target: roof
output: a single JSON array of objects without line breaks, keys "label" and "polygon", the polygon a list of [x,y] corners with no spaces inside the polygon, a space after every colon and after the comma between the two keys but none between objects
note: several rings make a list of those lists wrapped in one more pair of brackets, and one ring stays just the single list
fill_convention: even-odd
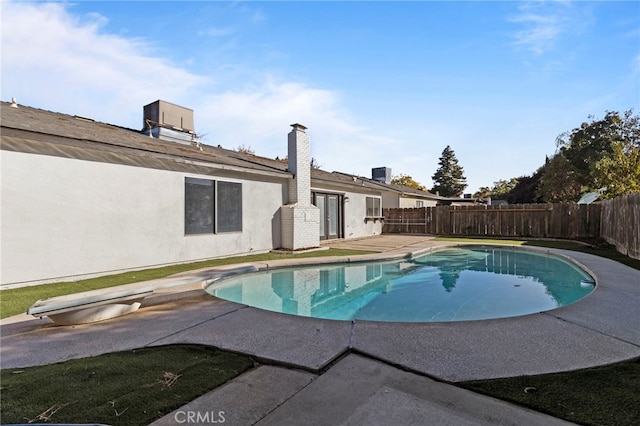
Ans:
[{"label": "roof", "polygon": [[447,200],[448,198],[437,195],[430,192],[417,189],[402,185],[380,182],[369,178],[352,175],[340,172],[333,172],[333,174],[346,176],[364,181],[364,186],[381,190],[393,192],[397,193],[399,196],[403,196],[417,198],[439,200]]},{"label": "roof", "polygon": [[[220,170],[239,171],[286,178],[292,178],[287,162],[256,155],[198,143],[187,144],[168,141],[150,137],[137,130],[101,122],[89,118],[69,115],[21,105],[17,108],[11,107],[8,102],[0,102],[0,106],[3,150],[40,154],[93,161],[105,162],[151,168],[207,174],[213,169]],[[311,172],[312,184],[315,188],[323,185],[367,192],[372,188],[363,185],[363,179],[354,179],[350,176],[312,168]]]},{"label": "roof", "polygon": [[590,192],[583,194],[581,198],[577,201],[577,204],[590,204],[597,201],[602,195],[604,191],[604,189],[600,189],[600,190],[594,192]]},{"label": "roof", "polygon": [[2,135],[3,139],[2,149],[15,151],[45,154],[73,158],[129,164],[154,168],[171,161],[186,164],[218,168],[251,170],[257,173],[283,175],[289,175],[286,171],[286,164],[281,167],[277,164],[260,161],[254,161],[234,151],[205,145],[197,146],[165,141],[149,137],[136,130],[96,121],[91,119],[22,106],[15,108],[6,102],[0,102]]},{"label": "roof", "polygon": [[[64,114],[21,105],[17,108],[11,107],[9,102],[0,102],[2,137],[2,149],[6,150],[136,166],[151,168],[209,174],[212,169],[221,170],[249,172],[253,174],[292,178],[286,162],[256,155],[198,143],[184,144],[150,137],[137,130],[97,121],[89,118]],[[367,178],[339,172],[330,172],[316,168],[311,168],[312,187],[325,186],[376,193],[383,191],[395,192],[402,196],[441,200],[447,199],[431,193],[400,185],[388,184]]]}]

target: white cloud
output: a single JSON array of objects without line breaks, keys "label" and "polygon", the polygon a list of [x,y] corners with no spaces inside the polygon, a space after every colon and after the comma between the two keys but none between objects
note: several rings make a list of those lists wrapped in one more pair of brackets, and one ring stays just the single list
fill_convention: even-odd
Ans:
[{"label": "white cloud", "polygon": [[509,21],[517,24],[521,24],[524,28],[514,34],[514,45],[533,51],[535,54],[540,55],[544,53],[552,47],[557,39],[563,32],[562,20],[557,15],[547,15],[530,11],[531,5],[522,5],[520,8],[520,14],[510,18]]},{"label": "white cloud", "polygon": [[[286,155],[286,136],[294,122],[305,124],[312,139],[312,155],[328,169],[369,175],[371,167],[378,166],[382,155],[392,163],[394,150],[387,149],[399,143],[356,124],[342,105],[339,93],[330,90],[315,88],[307,84],[269,77],[268,71],[256,72],[239,89],[230,81],[216,81],[215,88],[210,79],[193,73],[156,55],[154,44],[150,40],[133,39],[107,33],[104,29],[107,19],[99,14],[75,15],[71,5],[60,3],[28,3],[2,2],[2,100],[15,96],[19,103],[60,112],[88,116],[100,121],[141,129],[143,105],[161,99],[194,109],[196,130],[204,135],[205,143],[233,148],[243,145],[252,147],[257,154],[272,157]],[[251,17],[257,19],[266,19],[256,11]],[[223,37],[223,31],[214,35]]]},{"label": "white cloud", "polygon": [[312,145],[312,154],[326,169],[363,174],[379,154],[378,150],[396,143],[392,139],[377,135],[365,128],[354,124],[347,113],[341,105],[339,94],[333,91],[314,88],[301,83],[291,82],[278,82],[268,77],[258,85],[241,91],[229,91],[219,94],[212,94],[203,99],[196,109],[196,122],[200,122],[204,130],[205,143],[215,145],[220,144],[229,148],[235,148],[241,145],[250,146],[257,154],[272,157],[286,155],[286,135],[290,130],[288,125],[298,122],[308,127]]},{"label": "white cloud", "polygon": [[6,100],[12,96],[26,104],[68,113],[92,116],[98,119],[138,127],[141,119],[131,120],[131,114],[135,112],[137,119],[142,106],[158,98],[183,99],[187,93],[206,82],[205,78],[186,71],[152,55],[153,47],[143,40],[129,39],[101,32],[107,18],[96,14],[90,14],[80,18],[71,14],[66,5],[59,3],[26,3],[2,2],[2,98]]},{"label": "white cloud", "polygon": [[523,27],[513,35],[515,46],[531,51],[537,55],[541,55],[553,50],[558,42],[564,37],[575,34],[579,35],[583,28],[591,23],[591,16],[589,7],[578,8],[568,1],[537,1],[521,3],[518,8],[518,13],[508,18],[508,21]]}]

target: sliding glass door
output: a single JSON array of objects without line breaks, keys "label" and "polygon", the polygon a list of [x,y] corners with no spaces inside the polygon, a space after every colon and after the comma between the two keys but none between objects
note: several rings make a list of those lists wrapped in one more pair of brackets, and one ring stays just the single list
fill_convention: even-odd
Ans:
[{"label": "sliding glass door", "polygon": [[322,240],[340,238],[342,237],[342,230],[343,226],[342,221],[342,195],[322,193],[313,193],[314,204],[320,209],[320,239]]}]

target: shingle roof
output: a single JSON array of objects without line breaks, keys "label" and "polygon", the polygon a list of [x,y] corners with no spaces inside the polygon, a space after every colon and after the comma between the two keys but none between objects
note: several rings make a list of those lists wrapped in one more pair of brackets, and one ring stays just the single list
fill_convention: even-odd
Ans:
[{"label": "shingle roof", "polygon": [[[139,131],[90,119],[21,105],[17,108],[12,108],[8,102],[0,102],[1,122],[3,140],[2,149],[86,159],[92,161],[107,161],[144,167],[163,168],[175,168],[170,163],[180,163],[180,170],[199,172],[212,168],[240,169],[259,174],[273,174],[288,178],[293,177],[287,170],[286,161],[272,159],[251,154],[203,144],[197,146],[167,141],[149,137]],[[379,191],[384,190],[407,194],[412,194],[418,197],[439,199],[443,198],[433,194],[398,185],[381,183],[370,179],[338,172],[329,172],[313,167],[311,174],[313,187],[323,184],[351,187],[367,191]]]},{"label": "shingle roof", "polygon": [[428,191],[424,191],[413,188],[407,186],[381,182],[368,178],[350,175],[340,172],[332,172],[335,174],[356,177],[364,182],[365,186],[398,193],[400,195],[406,195],[413,196],[420,198],[439,200],[444,200],[448,198],[431,193]]},{"label": "shingle roof", "polygon": [[[195,146],[161,140],[149,137],[137,131],[80,117],[23,106],[12,108],[8,102],[0,102],[2,138],[11,137],[25,139],[66,147],[82,148],[127,155],[163,159],[179,159],[186,161],[209,163],[265,172],[286,173],[286,164],[281,166],[278,162],[253,161],[240,153],[212,146],[202,145],[202,150]],[[21,150],[16,145],[8,149]]]}]

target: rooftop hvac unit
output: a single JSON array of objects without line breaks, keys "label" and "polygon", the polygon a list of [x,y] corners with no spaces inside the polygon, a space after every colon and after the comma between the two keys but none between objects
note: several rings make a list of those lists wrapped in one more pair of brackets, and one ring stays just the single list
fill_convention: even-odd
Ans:
[{"label": "rooftop hvac unit", "polygon": [[178,142],[190,142],[195,139],[194,126],[194,117],[193,110],[183,107],[162,100],[158,100],[143,107],[144,121],[144,133],[158,138]]},{"label": "rooftop hvac unit", "polygon": [[376,181],[381,182],[388,184],[391,182],[392,175],[392,171],[391,168],[385,167],[380,167],[376,168],[372,168],[372,179]]}]

